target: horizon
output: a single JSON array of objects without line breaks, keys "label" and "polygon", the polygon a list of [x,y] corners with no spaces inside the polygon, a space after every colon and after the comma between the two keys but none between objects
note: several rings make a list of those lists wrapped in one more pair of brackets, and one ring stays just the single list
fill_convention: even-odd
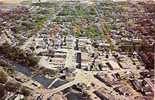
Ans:
[{"label": "horizon", "polygon": [[[28,0],[0,0],[0,2],[5,3],[10,3],[17,4],[23,1],[30,1]],[[126,0],[112,0],[115,1],[128,1]],[[138,0],[141,1],[153,1],[151,0]],[[132,0],[135,1],[139,1],[137,0]],[[154,1],[155,1],[155,0],[152,0]],[[44,1],[45,0],[43,0],[43,1]]]}]

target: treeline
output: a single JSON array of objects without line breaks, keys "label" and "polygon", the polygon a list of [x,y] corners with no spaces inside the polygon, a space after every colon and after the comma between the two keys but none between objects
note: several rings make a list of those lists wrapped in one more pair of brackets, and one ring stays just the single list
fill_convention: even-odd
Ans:
[{"label": "treeline", "polygon": [[91,38],[94,38],[98,36],[101,36],[102,33],[98,31],[96,27],[94,26],[90,26],[90,27],[83,29],[80,30],[80,32],[76,32],[75,34],[77,37],[84,36]]},{"label": "treeline", "polygon": [[3,69],[6,73],[12,77],[14,77],[15,71],[11,65],[4,61],[5,60],[0,59],[0,68],[4,68]]},{"label": "treeline", "polygon": [[14,80],[9,80],[9,77],[5,71],[0,67],[0,92],[1,90],[0,96],[0,100],[4,100],[7,96],[6,94],[9,92],[12,92],[16,94],[21,94],[25,96],[26,97],[31,95],[31,89],[27,88],[28,87],[23,86],[18,82]]},{"label": "treeline", "polygon": [[11,61],[15,61],[16,63],[30,67],[33,67],[37,65],[38,61],[38,59],[31,54],[27,53],[24,51],[16,47],[13,47],[6,43],[1,46],[0,47],[0,56],[2,56]]}]

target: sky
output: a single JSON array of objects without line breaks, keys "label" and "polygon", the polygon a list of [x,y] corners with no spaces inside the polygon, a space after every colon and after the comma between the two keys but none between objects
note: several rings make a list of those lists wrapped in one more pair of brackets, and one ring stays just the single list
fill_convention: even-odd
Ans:
[{"label": "sky", "polygon": [[[24,0],[0,0],[0,3],[1,1],[6,3],[20,3],[21,1],[24,1]],[[125,1],[125,0],[113,0],[113,1]],[[43,0],[43,1],[45,1]],[[145,0],[144,0],[145,1]],[[147,1],[147,0],[146,1]],[[155,1],[155,0],[154,0]]]},{"label": "sky", "polygon": [[19,3],[24,0],[0,0],[0,2],[9,3]]}]

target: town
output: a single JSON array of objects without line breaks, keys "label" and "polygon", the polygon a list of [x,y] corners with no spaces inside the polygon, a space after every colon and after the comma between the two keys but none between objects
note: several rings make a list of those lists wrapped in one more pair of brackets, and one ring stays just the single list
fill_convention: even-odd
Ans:
[{"label": "town", "polygon": [[24,0],[18,4],[6,3],[0,0],[0,92],[0,100],[154,100],[155,87],[154,86],[154,68],[155,54],[154,50],[155,42],[155,1],[151,0],[129,0],[125,1],[109,0]]}]

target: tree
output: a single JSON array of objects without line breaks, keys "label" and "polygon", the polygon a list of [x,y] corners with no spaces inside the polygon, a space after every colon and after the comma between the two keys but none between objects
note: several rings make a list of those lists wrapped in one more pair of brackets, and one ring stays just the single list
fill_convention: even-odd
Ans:
[{"label": "tree", "polygon": [[21,88],[21,84],[17,82],[13,81],[9,81],[5,84],[5,88],[7,91],[14,92],[19,92],[20,88]]},{"label": "tree", "polygon": [[0,54],[3,54],[5,57],[6,58],[12,61],[14,61],[19,64],[25,64],[26,66],[33,67],[36,65],[37,65],[38,61],[38,59],[32,55],[26,55],[26,52],[22,50],[18,49],[20,48],[14,47],[9,46],[11,45],[6,44],[2,46],[0,46]]},{"label": "tree", "polygon": [[0,100],[4,100],[2,99],[5,95],[6,91],[4,85],[0,84],[0,93],[1,91],[0,96]]},{"label": "tree", "polygon": [[63,32],[63,35],[66,36],[68,35],[68,32]]},{"label": "tree", "polygon": [[4,71],[0,70],[0,83],[1,83],[5,84],[7,80],[7,75]]},{"label": "tree", "polygon": [[31,92],[27,87],[23,86],[21,89],[21,93],[25,96],[29,96],[31,93]]}]

